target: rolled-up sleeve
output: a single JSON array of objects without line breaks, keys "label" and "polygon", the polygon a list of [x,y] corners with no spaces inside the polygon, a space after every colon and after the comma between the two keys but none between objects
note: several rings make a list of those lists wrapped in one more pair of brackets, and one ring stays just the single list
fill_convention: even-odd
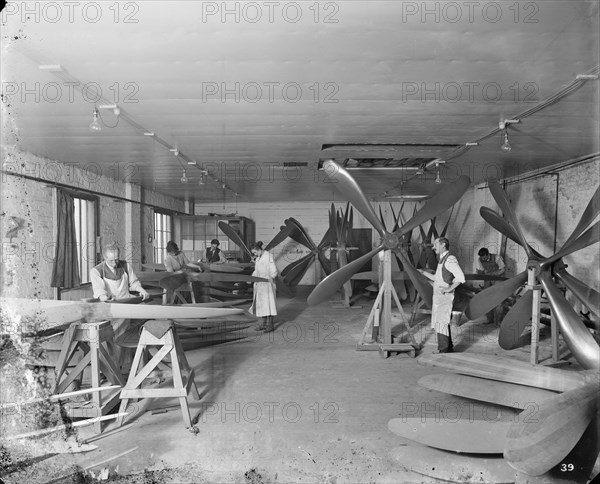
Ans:
[{"label": "rolled-up sleeve", "polygon": [[104,295],[108,297],[109,295],[106,288],[104,281],[102,277],[96,268],[92,268],[90,272],[90,279],[92,284],[93,294],[93,298],[98,298]]},{"label": "rolled-up sleeve", "polygon": [[445,263],[445,268],[453,274],[454,278],[454,282],[465,283],[466,279],[464,274],[455,256],[449,255]]}]

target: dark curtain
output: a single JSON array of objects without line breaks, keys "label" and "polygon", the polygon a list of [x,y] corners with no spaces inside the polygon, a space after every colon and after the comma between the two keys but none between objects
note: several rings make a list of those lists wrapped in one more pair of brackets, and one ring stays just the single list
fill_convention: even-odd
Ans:
[{"label": "dark curtain", "polygon": [[77,245],[74,216],[74,201],[72,196],[62,190],[58,190],[58,211],[57,224],[58,226],[55,257],[52,275],[51,287],[72,288],[80,286],[80,280],[78,262]]}]

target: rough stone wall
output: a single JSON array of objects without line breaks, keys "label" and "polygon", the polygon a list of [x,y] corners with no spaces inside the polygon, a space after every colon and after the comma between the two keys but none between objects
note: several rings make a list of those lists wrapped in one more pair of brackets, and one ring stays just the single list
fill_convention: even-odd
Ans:
[{"label": "rough stone wall", "polygon": [[[123,250],[125,258],[132,260],[137,268],[147,259],[152,262],[152,243],[147,236],[153,234],[153,207],[115,199],[121,197],[143,202],[169,210],[183,211],[183,203],[169,196],[143,190],[139,186],[118,181],[102,174],[97,166],[68,165],[3,146],[2,150],[1,209],[2,250],[1,259],[1,287],[2,297],[54,298],[54,291],[50,285],[55,249],[55,237],[56,209],[53,199],[53,184],[58,183],[99,193],[99,248],[116,241]],[[16,223],[21,223],[23,228],[11,231]],[[40,179],[33,180],[25,177]]]}]

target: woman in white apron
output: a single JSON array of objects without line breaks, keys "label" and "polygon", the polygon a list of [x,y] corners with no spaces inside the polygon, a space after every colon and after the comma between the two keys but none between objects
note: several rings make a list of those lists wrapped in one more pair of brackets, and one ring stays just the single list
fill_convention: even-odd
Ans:
[{"label": "woman in white apron", "polygon": [[249,312],[263,318],[261,325],[255,329],[262,330],[266,332],[270,332],[274,330],[274,315],[277,315],[275,291],[276,290],[275,279],[278,273],[272,254],[264,250],[262,242],[258,242],[251,247],[251,251],[256,258],[255,263],[255,269],[252,276],[268,279],[268,282],[254,282],[253,302]]}]

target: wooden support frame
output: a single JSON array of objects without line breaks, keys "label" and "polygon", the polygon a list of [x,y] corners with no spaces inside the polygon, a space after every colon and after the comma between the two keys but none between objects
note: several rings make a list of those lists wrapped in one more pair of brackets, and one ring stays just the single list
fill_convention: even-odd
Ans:
[{"label": "wooden support frame", "polygon": [[[191,392],[194,399],[199,400],[200,398],[194,379],[194,370],[190,367],[175,328],[174,322],[169,320],[160,320],[165,329],[165,333],[159,338],[143,327],[132,365],[132,369],[127,382],[120,395],[121,403],[119,413],[124,414],[130,399],[147,398],[178,398],[182,411],[183,419],[188,429],[195,429],[190,417],[187,395]],[[173,380],[173,388],[142,388],[143,382],[158,366],[166,357],[170,357]],[[143,358],[148,346],[156,346],[160,348],[148,362],[144,364]],[[122,416],[118,421],[118,426],[124,422]]]},{"label": "wooden support frame", "polygon": [[[125,381],[118,367],[113,360],[106,346],[113,336],[113,330],[110,321],[102,321],[87,323],[72,323],[65,332],[56,368],[56,383],[53,394],[58,397],[65,393],[70,384],[74,382],[84,371],[87,367],[91,366],[91,383],[94,390],[90,391],[92,398],[93,406],[99,417],[106,415],[118,403],[119,389],[125,385]],[[104,389],[100,386],[100,372],[104,375],[109,385],[117,389],[105,396],[101,394]],[[72,358],[79,349],[84,355],[74,368],[67,374],[67,368]],[[99,434],[102,430],[102,419],[94,422],[95,431]]]},{"label": "wooden support frame", "polygon": [[[387,358],[391,352],[408,352],[411,357],[415,357],[417,350],[421,349],[421,345],[417,343],[409,326],[397,293],[392,283],[391,250],[384,250],[383,259],[380,266],[383,270],[383,274],[381,278],[379,291],[364,328],[357,346],[357,350],[370,350],[379,351],[381,356]],[[400,317],[404,325],[411,341],[410,343],[396,343],[392,341],[392,304],[395,304],[399,311]],[[373,334],[370,342],[364,342],[369,333]]]}]

